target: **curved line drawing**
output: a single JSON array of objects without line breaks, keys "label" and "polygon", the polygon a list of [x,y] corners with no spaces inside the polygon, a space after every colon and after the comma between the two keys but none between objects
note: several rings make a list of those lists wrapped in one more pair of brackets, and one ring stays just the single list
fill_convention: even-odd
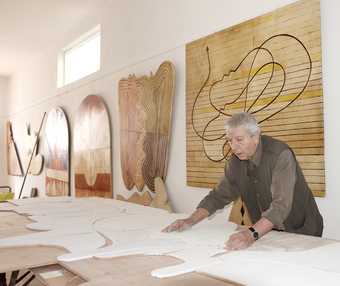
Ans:
[{"label": "curved line drawing", "polygon": [[[265,117],[258,121],[260,124],[281,112],[297,100],[304,92],[310,80],[312,69],[312,60],[310,54],[303,42],[296,37],[290,34],[277,34],[268,38],[259,45],[248,52],[242,59],[236,67],[223,74],[221,78],[210,83],[212,70],[209,46],[206,47],[206,56],[208,64],[208,73],[193,102],[191,113],[191,122],[195,135],[200,138],[205,156],[211,161],[216,162],[220,162],[226,159],[231,151],[227,143],[225,131],[215,132],[213,136],[208,134],[210,127],[211,131],[217,131],[212,129],[213,124],[218,120],[225,119],[233,114],[230,109],[230,105],[240,103],[244,112],[248,112],[252,114],[263,115]],[[302,70],[306,73],[304,81],[300,82],[297,92],[294,92],[294,97],[281,107],[271,110],[267,109],[278,101],[283,92],[287,89],[287,67],[274,57],[275,56],[270,47],[274,39],[280,41],[279,44],[292,40],[296,47],[302,51],[306,58],[306,62],[299,63],[308,65]],[[243,65],[250,60],[249,71],[246,77],[246,82],[241,91],[233,99],[226,102],[224,101],[222,106],[218,107],[218,99],[214,96],[213,91],[224,81],[240,70]],[[199,101],[208,99],[209,106],[214,111],[209,113],[210,118],[200,130],[196,122],[203,122],[197,118],[195,122],[195,113],[198,109]],[[266,102],[257,109],[254,108],[264,96],[270,84],[273,83],[274,73],[279,73],[282,79],[278,86],[277,92]],[[265,84],[258,91],[253,99],[249,99],[249,88],[261,74],[265,74],[268,78],[265,78]],[[208,153],[206,145],[212,142],[216,142],[219,146],[221,153],[219,158],[214,158]],[[259,66],[258,70],[254,70],[255,65],[260,53],[267,58],[268,56],[268,61]],[[207,94],[205,97],[202,91],[207,89]],[[265,111],[270,113],[266,115],[262,114]],[[270,72],[266,74],[268,68]],[[298,70],[291,73],[300,72]]]}]

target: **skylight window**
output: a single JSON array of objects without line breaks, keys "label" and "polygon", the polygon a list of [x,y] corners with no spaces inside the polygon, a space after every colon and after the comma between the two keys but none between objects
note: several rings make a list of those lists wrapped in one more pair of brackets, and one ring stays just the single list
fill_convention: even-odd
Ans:
[{"label": "skylight window", "polygon": [[96,72],[100,70],[100,45],[101,39],[100,26],[98,26],[93,29],[78,39],[74,42],[63,49],[59,56],[58,67],[58,87],[61,87],[85,77]]}]

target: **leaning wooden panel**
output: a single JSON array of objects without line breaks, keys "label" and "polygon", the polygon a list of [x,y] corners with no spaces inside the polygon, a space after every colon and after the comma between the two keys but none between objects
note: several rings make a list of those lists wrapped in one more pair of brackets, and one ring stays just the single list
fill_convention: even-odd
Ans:
[{"label": "leaning wooden panel", "polygon": [[[325,196],[324,157],[323,100],[320,22],[320,5],[318,0],[303,0],[190,43],[186,47],[186,97],[187,115],[186,119],[187,131],[187,182],[189,186],[206,187],[213,187],[218,181],[215,171],[221,175],[229,152],[226,142],[224,122],[232,114],[243,111],[252,113],[260,123],[263,134],[267,134],[284,141],[293,149],[302,167],[309,185],[316,196]],[[207,167],[215,172],[200,171],[201,167]]]},{"label": "leaning wooden panel", "polygon": [[142,102],[143,98],[138,90],[139,80],[134,76],[129,76],[128,79],[123,79],[119,81],[119,105],[120,127],[120,150],[122,174],[124,183],[127,189],[130,190],[136,185],[137,189],[141,192],[145,184],[142,172],[142,165],[145,157],[145,153],[143,147],[145,135],[145,124],[144,124],[146,115],[142,106]]},{"label": "leaning wooden panel", "polygon": [[112,189],[111,152],[111,136],[109,115],[104,102],[99,96],[93,95],[88,95],[83,101],[79,107],[75,118],[74,129],[73,155],[74,165],[75,193],[77,197],[95,196],[113,198]]},{"label": "leaning wooden panel", "polygon": [[134,76],[129,76],[129,78],[120,80],[119,85],[120,130],[121,158],[121,163],[123,179],[126,188],[131,190],[135,185],[140,192],[146,184],[151,191],[154,191],[154,178],[161,177],[164,181],[166,177],[168,156],[168,148],[170,137],[172,108],[175,74],[173,65],[169,62],[163,62],[155,75],[138,77]]},{"label": "leaning wooden panel", "polygon": [[6,144],[7,152],[7,171],[8,175],[17,176],[23,176],[23,171],[18,151],[16,144],[14,140],[13,135],[12,126],[10,121],[9,120],[6,124],[6,140],[7,146]]},{"label": "leaning wooden panel", "polygon": [[170,136],[172,112],[172,105],[174,93],[175,79],[175,73],[174,66],[169,62],[163,62],[153,77],[141,79],[144,95],[143,105],[146,112],[146,117],[145,128],[146,132],[144,145],[144,149],[146,156],[142,167],[143,177],[147,186],[150,190],[155,191],[155,186],[154,181],[156,177],[160,177],[164,183],[165,182],[167,170],[168,158],[168,147],[170,140]]},{"label": "leaning wooden panel", "polygon": [[45,167],[46,172],[45,176],[46,196],[68,196],[70,193],[69,183],[70,185],[69,174],[69,127],[66,115],[62,108],[58,107],[50,110],[47,117],[45,128]]}]

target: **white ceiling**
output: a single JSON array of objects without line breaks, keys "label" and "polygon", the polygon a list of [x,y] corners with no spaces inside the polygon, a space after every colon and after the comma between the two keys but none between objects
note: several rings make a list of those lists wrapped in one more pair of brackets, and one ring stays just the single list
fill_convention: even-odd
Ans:
[{"label": "white ceiling", "polygon": [[66,45],[65,41],[69,34],[70,40],[79,32],[74,30],[78,28],[84,23],[88,23],[89,18],[93,17],[96,7],[103,4],[104,0],[4,0],[0,0],[0,76],[10,76],[16,73],[21,66],[32,61],[36,57],[57,48],[61,48]]}]

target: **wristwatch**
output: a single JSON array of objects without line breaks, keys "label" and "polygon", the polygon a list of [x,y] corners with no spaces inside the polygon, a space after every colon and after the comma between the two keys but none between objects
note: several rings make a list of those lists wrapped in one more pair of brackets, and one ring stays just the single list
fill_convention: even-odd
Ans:
[{"label": "wristwatch", "polygon": [[259,233],[252,227],[247,228],[249,229],[251,233],[253,238],[254,238],[255,241],[259,239]]}]

